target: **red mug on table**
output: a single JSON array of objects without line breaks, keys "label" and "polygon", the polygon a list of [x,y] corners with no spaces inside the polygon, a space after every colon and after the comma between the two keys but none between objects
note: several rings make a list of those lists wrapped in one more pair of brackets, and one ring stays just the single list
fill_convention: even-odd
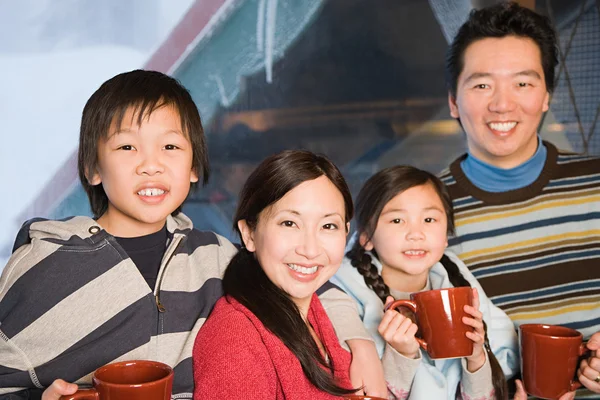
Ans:
[{"label": "red mug on table", "polygon": [[473,305],[473,292],[471,287],[458,287],[425,291],[411,294],[411,300],[397,300],[387,306],[386,310],[391,308],[396,309],[402,307],[406,307],[415,313],[421,338],[416,338],[420,345],[429,355],[433,359],[439,359],[467,357],[473,354],[473,341],[466,336],[466,332],[473,331],[471,327],[465,324],[461,319],[467,315],[464,310],[464,305]]},{"label": "red mug on table", "polygon": [[60,400],[171,400],[173,377],[173,369],[169,366],[160,362],[140,360],[133,360],[108,364],[96,370],[93,375],[93,389],[81,389],[72,395],[62,396]]},{"label": "red mug on table", "polygon": [[576,380],[576,369],[580,358],[588,352],[581,333],[573,329],[560,326],[539,324],[524,324],[519,327],[519,340],[522,377],[525,391],[534,396],[544,399],[557,399],[566,393],[578,389],[583,385]]}]

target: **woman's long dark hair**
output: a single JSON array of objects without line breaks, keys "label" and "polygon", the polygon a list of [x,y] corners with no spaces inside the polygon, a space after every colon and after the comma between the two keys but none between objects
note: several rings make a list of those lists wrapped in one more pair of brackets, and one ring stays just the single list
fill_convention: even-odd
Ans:
[{"label": "woman's long dark hair", "polygon": [[[429,184],[435,191],[441,200],[447,219],[447,231],[448,237],[455,234],[454,216],[451,199],[443,183],[434,174],[409,166],[394,166],[380,171],[367,180],[357,197],[356,208],[357,238],[352,248],[347,254],[352,264],[363,277],[367,286],[371,288],[384,304],[390,293],[389,289],[361,243],[360,236],[364,236],[362,242],[370,241],[375,232],[380,215],[385,205],[397,195],[411,188]],[[484,320],[485,336],[484,347],[487,353],[492,372],[492,379],[496,398],[503,400],[508,398],[508,390],[505,376],[499,363],[491,350],[487,334],[487,327]],[[465,279],[458,267],[447,255],[443,255],[440,261],[446,270],[451,284],[455,287],[471,287],[470,283]],[[371,252],[377,257],[375,249]],[[457,392],[461,389],[459,385]]]},{"label": "woman's long dark hair", "polygon": [[[357,390],[339,386],[332,377],[333,365],[329,368],[297,306],[284,291],[271,282],[264,272],[253,253],[243,247],[229,263],[223,279],[223,285],[225,294],[233,297],[252,312],[261,321],[265,327],[280,339],[298,359],[306,376],[315,387],[330,394],[339,396],[352,393]],[[353,214],[353,207],[351,195],[343,176],[334,164],[325,157],[301,150],[288,150],[269,157],[260,164],[249,177],[242,189],[234,219],[234,228],[242,238],[237,222],[244,220],[251,230],[255,230],[261,213],[280,199],[291,190],[303,182],[326,176],[341,193],[345,204],[345,222],[349,222]]]}]

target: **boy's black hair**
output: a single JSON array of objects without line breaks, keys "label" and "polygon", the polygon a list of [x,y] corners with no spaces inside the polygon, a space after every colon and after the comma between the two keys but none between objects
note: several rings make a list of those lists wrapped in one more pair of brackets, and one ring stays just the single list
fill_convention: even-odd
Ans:
[{"label": "boy's black hair", "polygon": [[[175,79],[157,71],[135,70],[117,75],[104,83],[100,87],[88,100],[83,110],[81,123],[78,154],[78,172],[81,183],[88,196],[94,217],[99,218],[107,211],[109,201],[102,185],[91,185],[88,179],[92,177],[97,168],[98,156],[98,144],[108,136],[111,125],[121,126],[125,113],[133,107],[138,126],[157,109],[166,106],[172,107],[179,114],[183,131],[191,143],[193,155],[192,167],[204,184],[208,181],[210,169],[204,132],[198,110],[188,90]],[[176,216],[181,210],[181,205],[171,214]],[[196,189],[196,184],[192,182],[192,190]]]},{"label": "boy's black hair", "polygon": [[472,10],[467,20],[460,28],[449,47],[446,57],[445,74],[447,89],[452,96],[456,97],[457,84],[459,76],[464,67],[464,55],[469,45],[479,40],[489,38],[500,38],[511,36],[532,39],[540,49],[542,67],[544,72],[547,91],[551,94],[554,90],[555,68],[558,63],[558,52],[555,32],[549,19],[513,2],[503,3],[477,10]]}]

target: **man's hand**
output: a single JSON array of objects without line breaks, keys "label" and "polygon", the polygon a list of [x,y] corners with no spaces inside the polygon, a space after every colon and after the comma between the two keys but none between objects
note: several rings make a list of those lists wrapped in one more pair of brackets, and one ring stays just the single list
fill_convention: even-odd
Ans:
[{"label": "man's hand", "polygon": [[587,344],[588,349],[591,350],[591,354],[589,358],[582,360],[577,373],[579,381],[589,390],[596,393],[600,393],[600,332],[596,332],[590,339]]},{"label": "man's hand", "polygon": [[352,356],[352,360],[350,368],[350,376],[353,387],[363,387],[364,394],[386,398],[388,397],[387,392],[387,385],[384,377],[383,368],[374,343],[370,341],[361,339],[351,339],[346,342],[351,350]]},{"label": "man's hand", "polygon": [[75,393],[78,389],[77,384],[69,383],[61,379],[57,379],[43,392],[42,396],[42,400],[58,400],[63,395],[71,395]]}]

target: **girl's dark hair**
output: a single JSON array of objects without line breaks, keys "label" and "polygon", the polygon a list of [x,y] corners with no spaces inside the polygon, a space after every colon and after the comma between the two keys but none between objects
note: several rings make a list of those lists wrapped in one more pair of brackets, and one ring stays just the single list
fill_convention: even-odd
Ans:
[{"label": "girl's dark hair", "polygon": [[[385,205],[397,195],[411,188],[423,185],[431,185],[441,200],[447,219],[447,234],[451,237],[455,232],[454,215],[452,205],[452,201],[444,184],[434,175],[426,171],[410,166],[394,166],[380,171],[368,179],[359,193],[356,203],[356,241],[347,255],[351,263],[363,277],[367,286],[371,288],[384,304],[390,293],[389,289],[373,263],[371,257],[365,250],[360,240],[361,234],[366,239],[365,243],[371,240],[375,232],[380,215]],[[508,392],[506,380],[500,365],[490,348],[487,333],[487,328],[484,321],[485,333],[485,348],[492,371],[492,377],[496,399],[508,399]],[[446,270],[451,284],[455,287],[471,286],[461,273],[457,265],[447,256],[443,255],[440,261]],[[377,257],[375,249],[371,252]],[[461,389],[459,385],[457,392]]]},{"label": "girl's dark hair", "polygon": [[[175,79],[157,71],[135,70],[117,75],[102,84],[88,100],[83,110],[80,131],[78,154],[78,170],[80,181],[88,196],[92,213],[97,219],[107,211],[109,201],[102,184],[92,186],[88,180],[97,168],[99,142],[107,137],[112,123],[120,127],[126,112],[133,107],[138,126],[156,110],[166,106],[173,107],[179,114],[183,131],[192,146],[192,167],[204,184],[208,181],[210,169],[204,132],[198,110],[189,92]],[[176,216],[181,210],[181,205],[171,213]],[[196,183],[191,183],[191,190],[196,189]]]},{"label": "girl's dark hair", "polygon": [[495,5],[477,10],[472,10],[466,22],[460,27],[449,48],[446,57],[445,73],[447,88],[452,96],[456,97],[458,78],[464,67],[464,55],[469,45],[479,40],[489,38],[501,38],[509,36],[528,38],[534,41],[541,51],[541,62],[545,77],[546,88],[549,93],[553,93],[555,82],[555,68],[558,63],[556,34],[549,19],[537,13],[514,2],[502,2]]},{"label": "girl's dark hair", "polygon": [[[280,339],[298,359],[306,376],[315,387],[328,393],[339,396],[352,393],[357,390],[339,386],[332,377],[333,364],[329,372],[322,367],[328,367],[299,310],[288,294],[271,282],[253,254],[244,247],[230,261],[223,278],[223,286],[225,294],[231,296],[247,308],[263,323],[265,327]],[[234,228],[242,238],[238,225],[239,221],[245,220],[250,229],[255,230],[262,212],[282,198],[287,193],[303,182],[326,176],[341,193],[345,204],[345,223],[349,222],[353,215],[353,204],[349,189],[341,173],[333,163],[323,156],[300,150],[288,150],[269,157],[260,164],[249,177],[241,191],[234,219]]]}]

